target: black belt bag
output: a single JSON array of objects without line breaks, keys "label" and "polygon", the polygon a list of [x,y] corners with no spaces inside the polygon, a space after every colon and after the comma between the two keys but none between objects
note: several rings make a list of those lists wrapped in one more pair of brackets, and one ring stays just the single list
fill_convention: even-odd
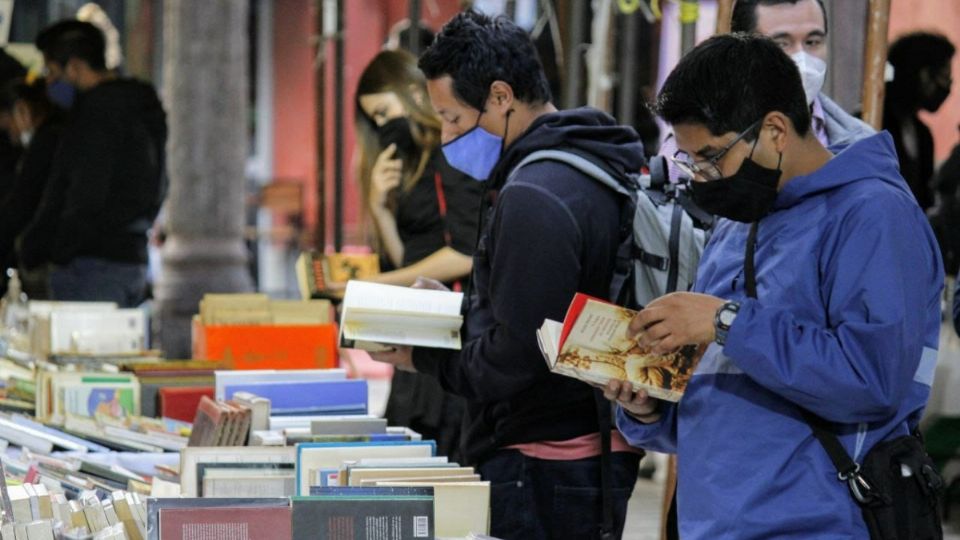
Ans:
[{"label": "black belt bag", "polygon": [[[924,448],[919,435],[907,435],[878,443],[864,457],[861,464],[857,464],[845,450],[824,420],[806,411],[802,411],[805,420],[837,469],[839,479],[847,483],[851,495],[860,507],[872,540],[943,540],[940,512],[940,501],[944,488],[944,482]],[[748,236],[744,266],[745,287],[749,297],[757,298],[756,275],[754,261],[757,223],[753,223]]]}]

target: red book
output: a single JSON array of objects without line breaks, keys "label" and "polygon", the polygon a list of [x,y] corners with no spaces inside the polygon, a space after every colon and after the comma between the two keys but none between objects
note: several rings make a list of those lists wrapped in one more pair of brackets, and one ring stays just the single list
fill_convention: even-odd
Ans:
[{"label": "red book", "polygon": [[167,387],[159,389],[160,411],[161,416],[188,422],[194,422],[200,401],[205,396],[213,400],[214,394],[214,386],[200,386],[198,387]]},{"label": "red book", "polygon": [[269,507],[243,508],[239,507],[209,508],[162,508],[159,513],[160,540],[204,540],[208,539],[253,540],[290,540],[292,535],[291,530],[291,509],[287,507]]}]

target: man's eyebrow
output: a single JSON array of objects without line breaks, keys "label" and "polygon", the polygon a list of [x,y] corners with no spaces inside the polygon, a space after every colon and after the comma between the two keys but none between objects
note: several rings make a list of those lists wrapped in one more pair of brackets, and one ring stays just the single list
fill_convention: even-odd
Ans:
[{"label": "man's eyebrow", "polygon": [[822,30],[813,30],[807,34],[807,38],[814,37],[825,37],[827,33]]},{"label": "man's eyebrow", "polygon": [[789,39],[792,37],[790,33],[786,32],[779,32],[769,36],[769,38],[775,41],[777,40],[784,39]]}]

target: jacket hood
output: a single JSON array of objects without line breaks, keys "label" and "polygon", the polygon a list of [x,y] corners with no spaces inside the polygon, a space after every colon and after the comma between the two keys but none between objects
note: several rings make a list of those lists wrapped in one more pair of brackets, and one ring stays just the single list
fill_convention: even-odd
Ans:
[{"label": "jacket hood", "polygon": [[786,184],[777,196],[775,209],[789,208],[809,197],[858,181],[882,181],[911,196],[911,191],[899,171],[899,164],[892,137],[888,132],[884,131],[854,143],[839,152],[825,165],[811,174],[794,178]]},{"label": "jacket hood", "polygon": [[645,164],[643,147],[638,134],[633,128],[620,125],[608,114],[592,108],[579,108],[544,115],[536,119],[526,131],[506,149],[490,176],[491,189],[500,189],[513,169],[526,156],[538,150],[560,149],[579,154],[604,168],[616,178],[625,180],[625,173],[639,173]]}]

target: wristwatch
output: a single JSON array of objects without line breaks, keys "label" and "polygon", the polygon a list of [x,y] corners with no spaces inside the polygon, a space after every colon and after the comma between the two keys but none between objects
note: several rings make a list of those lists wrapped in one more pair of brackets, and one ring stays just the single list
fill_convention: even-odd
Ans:
[{"label": "wristwatch", "polygon": [[731,301],[727,301],[717,310],[714,321],[715,331],[715,342],[720,345],[724,345],[728,332],[734,321],[741,305],[737,302]]}]

